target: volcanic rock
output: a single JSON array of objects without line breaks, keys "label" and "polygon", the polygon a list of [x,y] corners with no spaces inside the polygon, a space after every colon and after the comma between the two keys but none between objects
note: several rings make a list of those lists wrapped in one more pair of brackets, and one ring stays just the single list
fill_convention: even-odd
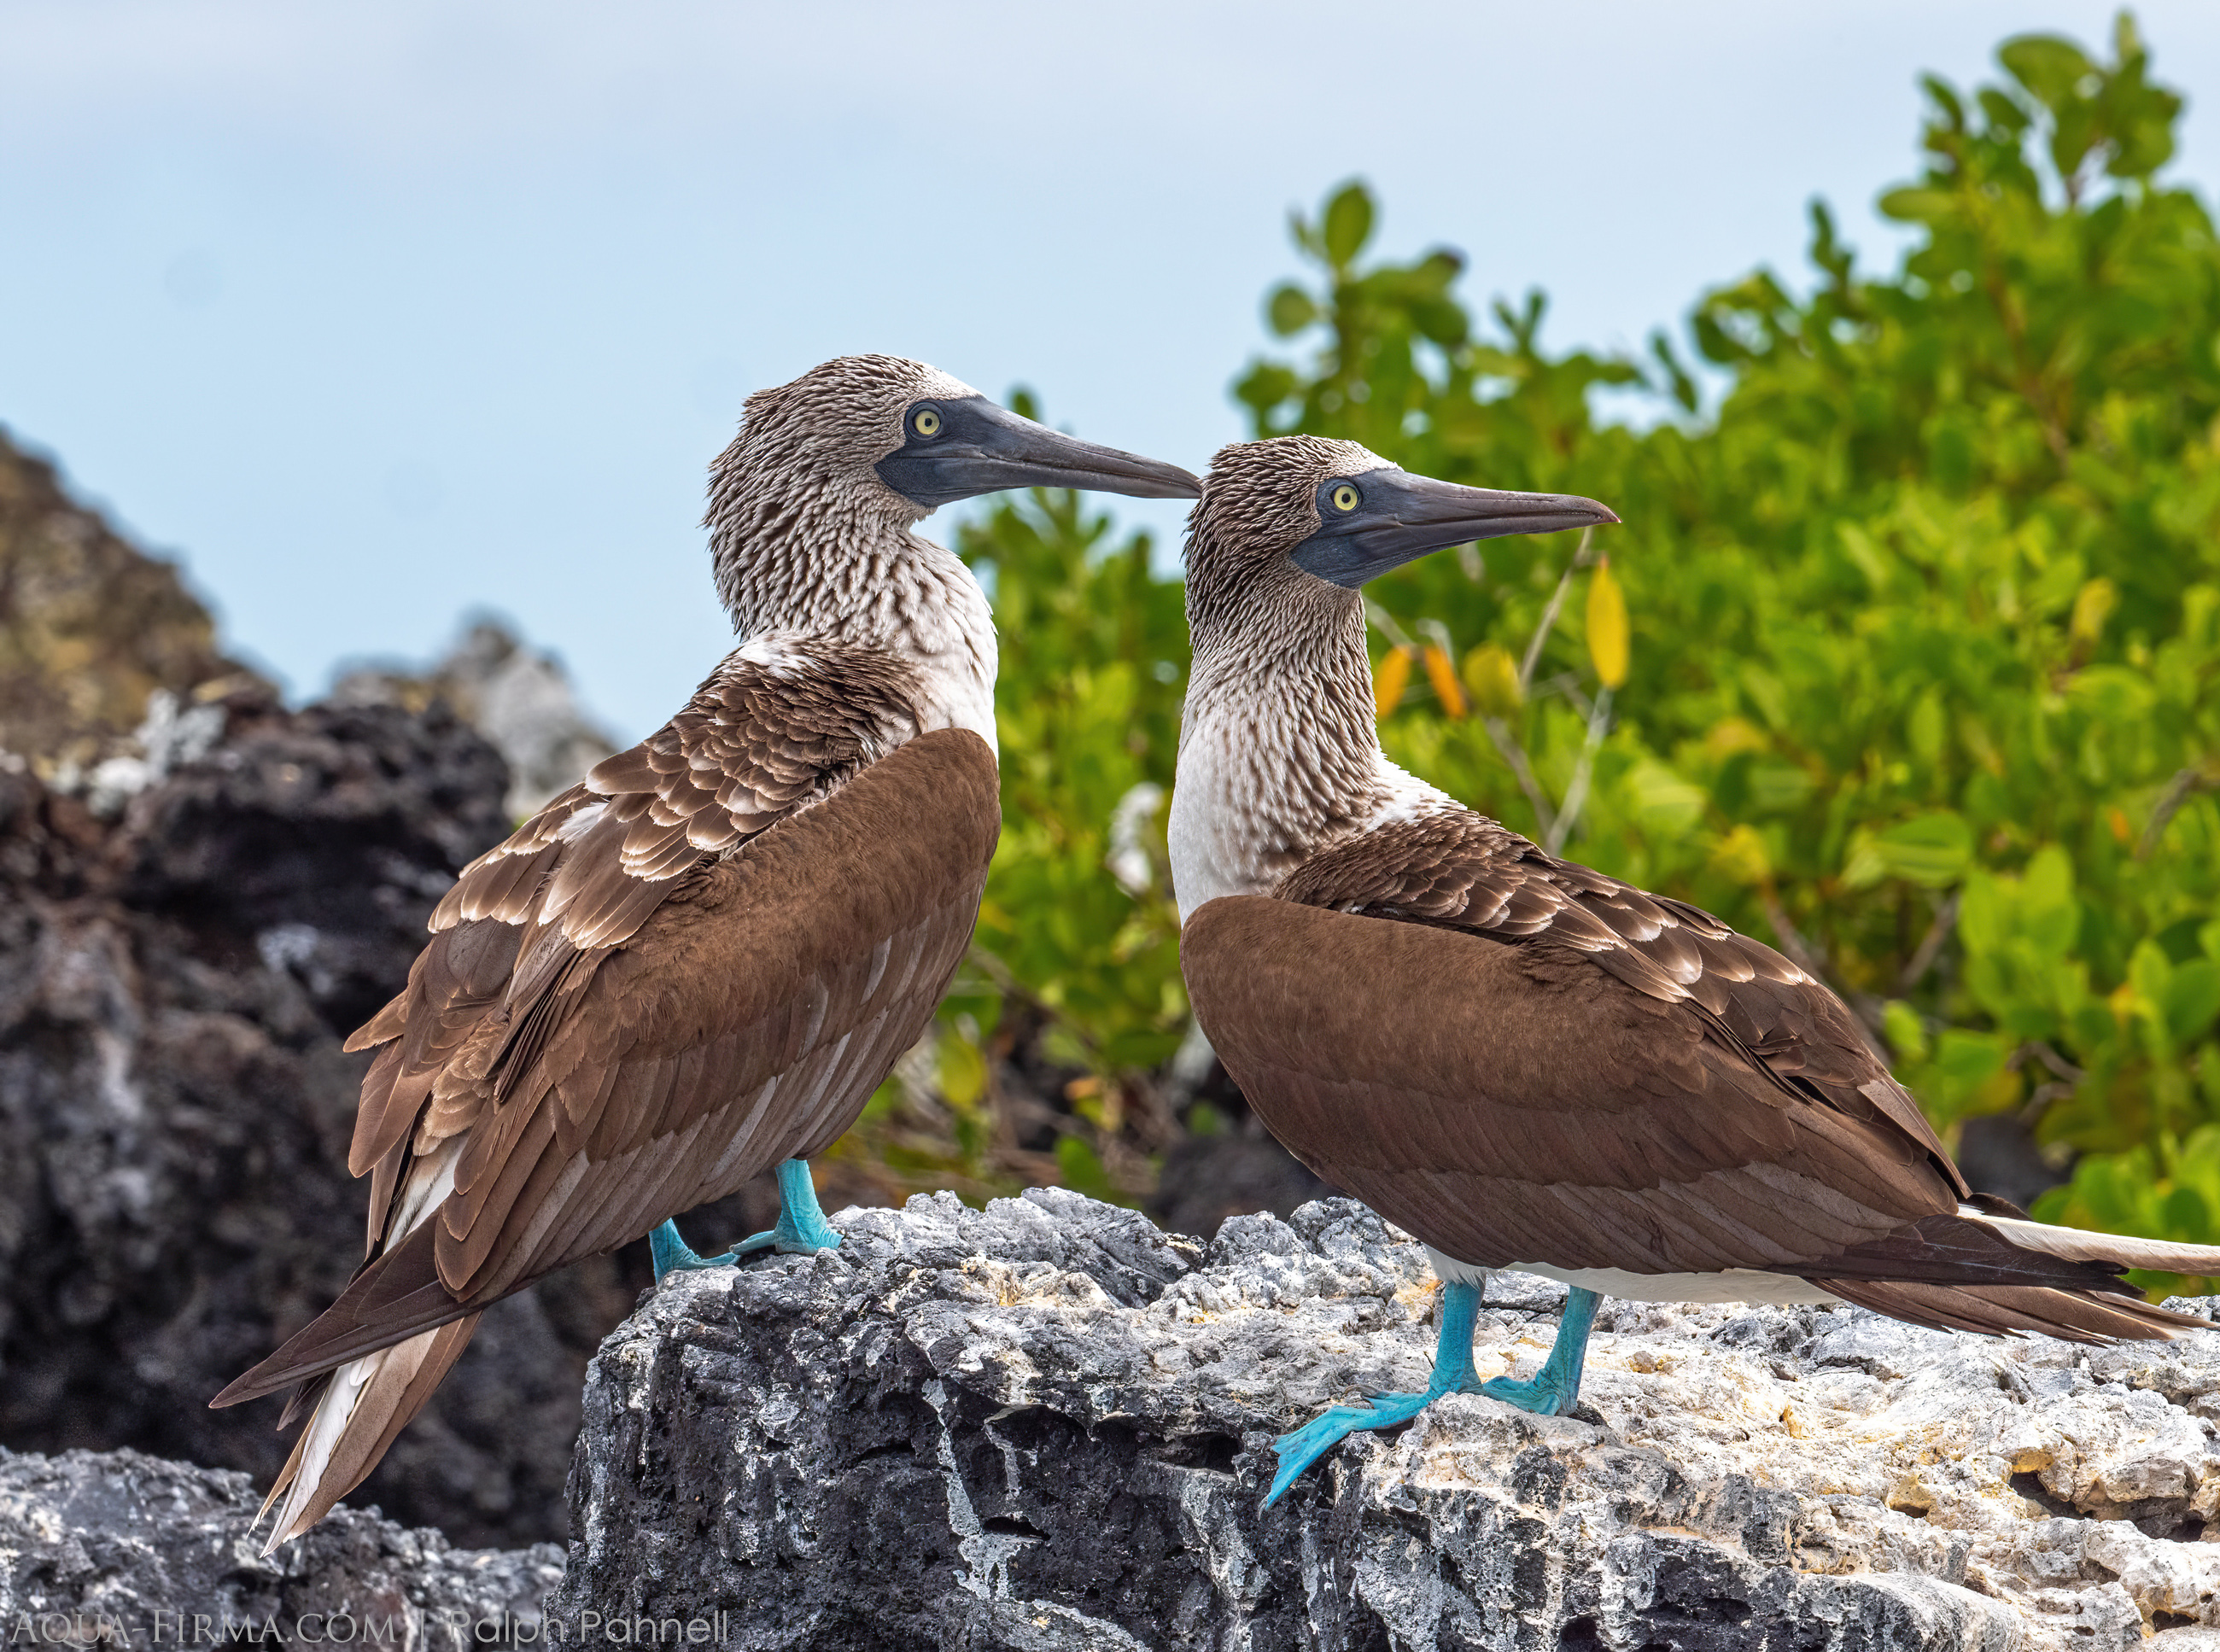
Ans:
[{"label": "volcanic rock", "polygon": [[[138,790],[112,820],[42,784],[26,762],[0,760],[0,1444],[41,1453],[122,1446],[253,1473],[266,1485],[290,1445],[273,1432],[278,1400],[211,1412],[208,1399],[332,1300],[362,1255],[364,1194],[344,1165],[364,1057],[342,1054],[340,1040],[402,984],[433,907],[466,860],[506,832],[504,765],[489,745],[443,707],[284,709],[253,687],[200,704],[219,724],[202,750]],[[357,1496],[465,1542],[515,1543],[556,1536],[585,1361],[646,1275],[605,1257],[496,1306],[439,1396]]]},{"label": "volcanic rock", "polygon": [[0,429],[0,749],[40,762],[51,779],[58,769],[73,779],[122,750],[122,741],[144,717],[151,694],[165,691],[174,704],[190,701],[202,691],[258,684],[260,679],[218,650],[213,620],[171,563],[144,554],[65,491],[51,464],[26,452]]},{"label": "volcanic rock", "polygon": [[[839,1251],[671,1278],[596,1356],[571,1487],[573,1539],[550,1618],[572,1626],[726,1613],[736,1647],[1039,1649],[1964,1649],[2210,1646],[2220,1618],[2220,1545],[2201,1540],[2220,1500],[2220,1336],[2104,1349],[1952,1337],[1848,1309],[1606,1305],[1588,1360],[1582,1416],[1543,1419],[1479,1395],[1447,1398],[1397,1434],[1355,1436],[1266,1510],[1273,1437],[1330,1404],[1425,1384],[1433,1342],[1431,1279],[1422,1250],[1350,1200],[1229,1220],[1206,1251],[1123,1211],[1054,1189],[969,1210],[948,1195],[839,1214]],[[1560,1287],[1499,1274],[1478,1336],[1481,1374],[1532,1370],[1552,1335]]]},{"label": "volcanic rock", "polygon": [[471,625],[456,647],[426,674],[392,665],[365,665],[350,670],[335,682],[329,701],[334,705],[399,705],[416,709],[443,698],[502,753],[512,776],[503,807],[520,820],[572,785],[616,748],[611,739],[584,712],[561,664],[552,655],[527,647],[501,621],[485,618]]},{"label": "volcanic rock", "polygon": [[559,1574],[561,1551],[551,1543],[517,1552],[457,1550],[435,1530],[408,1530],[372,1513],[342,1507],[304,1538],[265,1559],[247,1533],[259,1501],[245,1475],[168,1462],[128,1452],[16,1456],[0,1449],[0,1631],[12,1646],[142,1648],[228,1644],[371,1647],[399,1652],[457,1652],[498,1640],[529,1643],[538,1636],[540,1599]]}]

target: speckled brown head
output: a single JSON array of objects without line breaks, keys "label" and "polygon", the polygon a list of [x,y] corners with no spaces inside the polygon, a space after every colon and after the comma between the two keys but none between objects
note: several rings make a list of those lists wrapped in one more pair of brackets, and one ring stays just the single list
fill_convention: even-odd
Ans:
[{"label": "speckled brown head", "polygon": [[962,382],[920,361],[866,353],[828,360],[793,381],[748,396],[740,431],[713,465],[708,516],[719,589],[742,631],[801,610],[844,583],[853,601],[904,558],[910,526],[943,504],[1007,489],[1045,486],[1085,489],[1147,497],[1195,497],[1198,480],[1179,467],[1077,439],[1007,411]]}]

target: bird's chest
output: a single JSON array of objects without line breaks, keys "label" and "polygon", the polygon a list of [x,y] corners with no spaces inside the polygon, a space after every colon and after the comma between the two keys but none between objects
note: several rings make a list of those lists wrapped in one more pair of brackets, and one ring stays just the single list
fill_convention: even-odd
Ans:
[{"label": "bird's chest", "polygon": [[1207,737],[1191,740],[1181,756],[1168,825],[1168,845],[1175,895],[1183,917],[1219,896],[1266,892],[1303,860],[1330,826],[1337,811],[1313,783],[1314,772],[1299,760],[1275,751],[1271,742],[1237,731],[1212,731]]},{"label": "bird's chest", "polygon": [[999,756],[994,701],[994,664],[990,658],[982,674],[975,658],[952,651],[925,658],[915,668],[917,701],[920,713],[920,733],[942,728],[961,728],[975,732]]}]

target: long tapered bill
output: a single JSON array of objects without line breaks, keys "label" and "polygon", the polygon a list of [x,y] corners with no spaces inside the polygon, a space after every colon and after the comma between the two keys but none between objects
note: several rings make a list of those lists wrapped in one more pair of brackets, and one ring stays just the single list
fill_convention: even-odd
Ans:
[{"label": "long tapered bill", "polygon": [[1350,480],[1362,498],[1354,508],[1342,514],[1324,504],[1322,529],[1292,552],[1296,564],[1319,578],[1350,589],[1436,549],[1507,534],[1553,533],[1572,527],[1618,523],[1620,518],[1597,501],[1580,496],[1487,489],[1446,483],[1390,468],[1367,471]]},{"label": "long tapered bill", "polygon": [[914,439],[876,466],[880,477],[903,496],[928,508],[1001,489],[1036,486],[1090,489],[1139,497],[1194,498],[1200,493],[1198,478],[1182,468],[1065,435],[1000,407],[982,396],[940,404],[942,427],[932,439]]}]

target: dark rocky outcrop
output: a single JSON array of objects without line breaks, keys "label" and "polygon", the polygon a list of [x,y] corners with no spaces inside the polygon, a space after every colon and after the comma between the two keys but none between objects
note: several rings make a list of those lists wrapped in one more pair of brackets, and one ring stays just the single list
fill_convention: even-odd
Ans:
[{"label": "dark rocky outcrop", "polygon": [[499,750],[508,766],[510,784],[503,803],[508,814],[521,819],[571,785],[615,748],[608,735],[584,713],[559,662],[549,653],[527,647],[500,621],[483,618],[469,626],[455,648],[427,672],[390,664],[357,666],[338,679],[328,698],[333,705],[397,705],[417,710],[443,700]]},{"label": "dark rocky outcrop", "polygon": [[[361,1255],[363,1194],[344,1168],[361,1064],[340,1042],[403,982],[433,906],[464,862],[506,832],[501,758],[444,707],[284,708],[252,686],[197,707],[217,720],[200,755],[147,782],[109,820],[42,784],[22,760],[0,765],[0,1443],[27,1451],[123,1446],[268,1476],[284,1458],[273,1402],[211,1412],[207,1399],[332,1300]],[[627,1311],[645,1270],[607,1258],[500,1305],[431,1409],[358,1495],[413,1522],[438,1524],[460,1542],[516,1543],[555,1536],[583,1366],[599,1337]]]},{"label": "dark rocky outcrop", "polygon": [[540,1600],[560,1574],[561,1551],[552,1544],[508,1552],[457,1550],[438,1530],[404,1529],[374,1514],[343,1507],[305,1538],[265,1559],[246,1533],[259,1501],[245,1474],[202,1469],[125,1452],[15,1455],[0,1449],[0,1632],[12,1646],[140,1648],[217,1644],[372,1646],[400,1652],[454,1652],[502,1638],[529,1644],[537,1636]]}]

